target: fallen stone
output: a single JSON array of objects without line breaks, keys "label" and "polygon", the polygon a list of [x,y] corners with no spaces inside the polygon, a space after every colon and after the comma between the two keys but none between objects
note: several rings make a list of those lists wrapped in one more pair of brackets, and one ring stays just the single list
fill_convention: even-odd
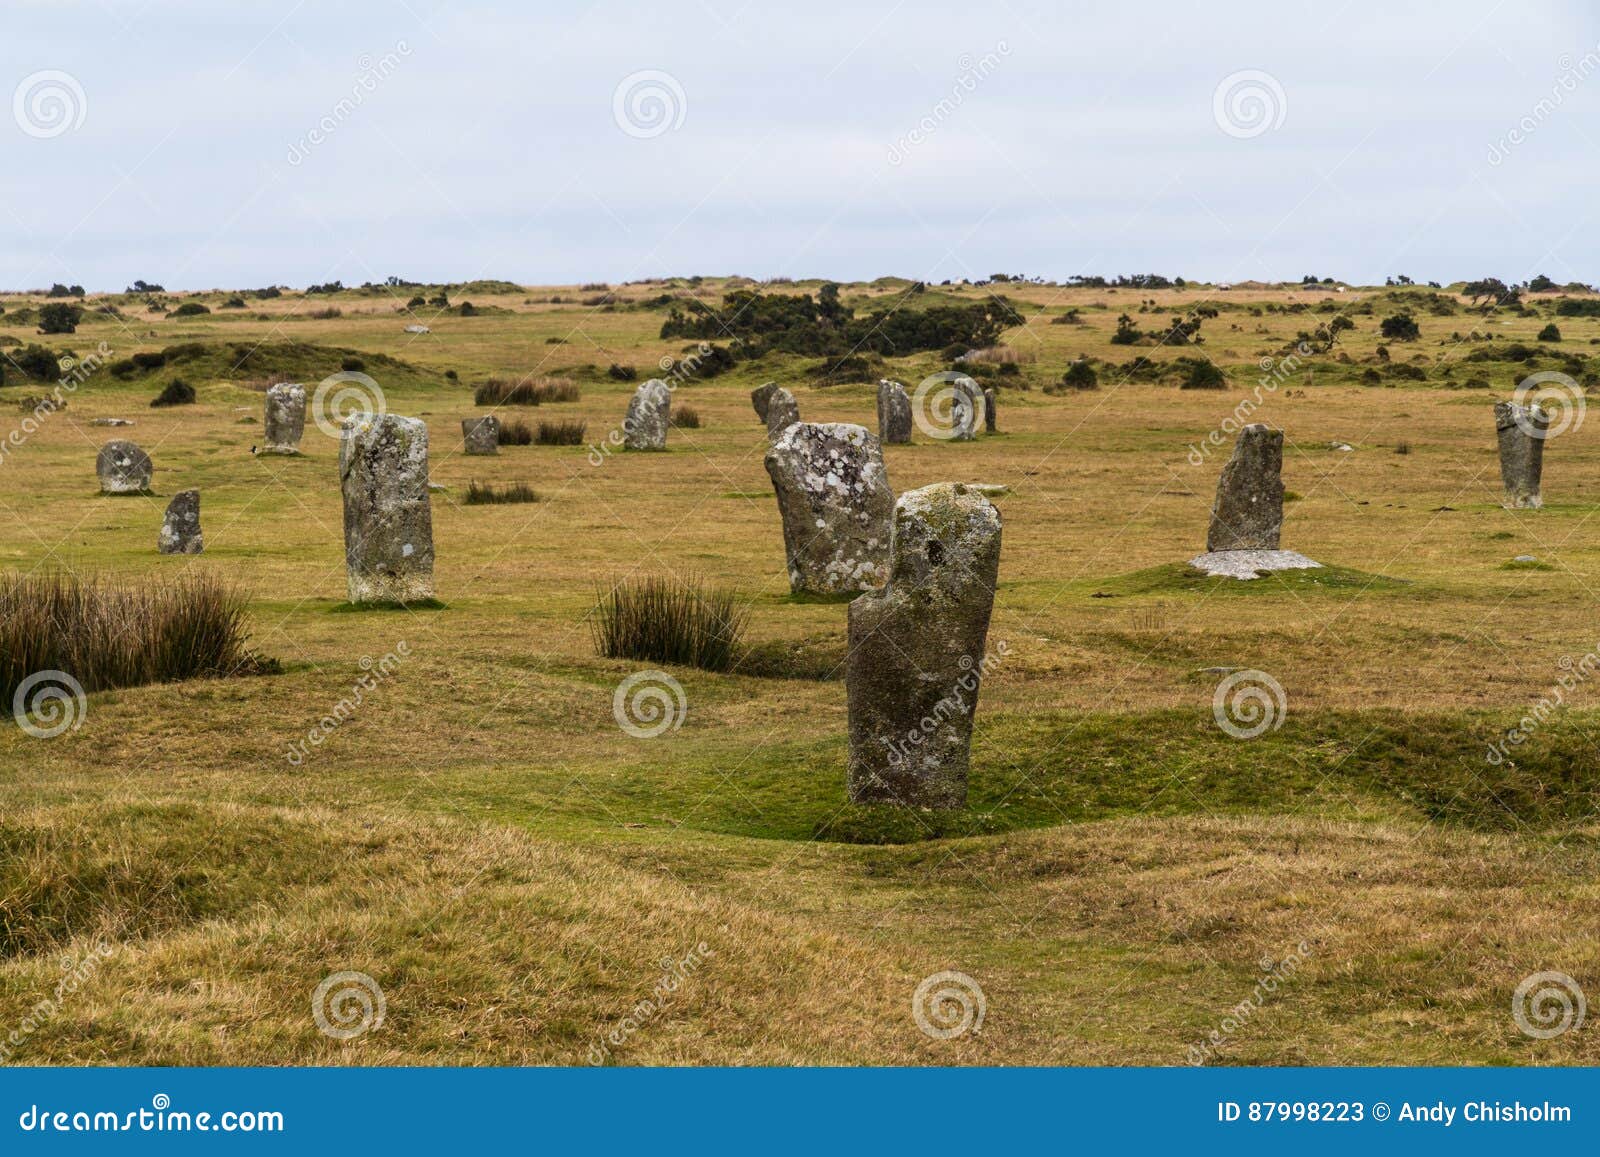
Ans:
[{"label": "fallen stone", "polygon": [[880,440],[882,444],[909,444],[912,439],[912,413],[910,399],[902,383],[883,378],[878,384],[877,407]]},{"label": "fallen stone", "polygon": [[623,427],[625,449],[636,451],[659,451],[665,449],[670,414],[671,390],[667,383],[659,379],[652,379],[640,385],[630,402]]},{"label": "fallen stone", "polygon": [[1240,431],[1233,451],[1220,476],[1207,541],[1207,552],[1242,550],[1276,550],[1279,544],[1283,512],[1284,487],[1281,480],[1282,432],[1261,424],[1250,424]]},{"label": "fallen stone", "polygon": [[356,413],[345,420],[340,449],[340,475],[342,485],[349,601],[353,603],[405,603],[428,599],[434,595],[433,574],[434,552],[429,494],[427,426],[422,420],[389,414]]},{"label": "fallen stone", "polygon": [[775,382],[768,382],[752,390],[751,395],[752,404],[760,420],[764,425],[768,420],[768,405],[771,395],[781,387]]},{"label": "fallen stone", "polygon": [[1537,405],[1523,406],[1513,402],[1499,402],[1494,405],[1501,475],[1505,494],[1503,505],[1510,509],[1539,509],[1542,505],[1541,483],[1543,450],[1550,419],[1548,412]]},{"label": "fallen stone", "polygon": [[791,426],[800,421],[797,403],[792,394],[786,388],[778,387],[767,397],[766,418],[769,439],[774,439]]},{"label": "fallen stone", "polygon": [[105,444],[98,453],[96,467],[102,493],[109,494],[142,493],[150,489],[153,466],[148,454],[135,444],[124,440],[114,440]]},{"label": "fallen stone", "polygon": [[[972,724],[982,680],[994,661],[985,651],[1000,553],[1001,519],[998,510],[981,495],[959,483],[941,483],[902,494],[894,511],[892,578],[882,591],[862,595],[849,605],[847,684],[849,719],[848,791],[851,801],[925,808],[959,808],[966,803]],[[995,648],[1001,657],[1007,650],[1002,642]]]},{"label": "fallen stone", "polygon": [[472,456],[498,455],[499,446],[499,422],[497,417],[490,415],[482,417],[463,419],[461,423],[465,455]]},{"label": "fallen stone", "polygon": [[405,327],[404,332],[414,334],[427,334],[432,332],[428,326],[419,324],[412,324]]},{"label": "fallen stone", "polygon": [[158,552],[162,554],[200,554],[203,549],[203,539],[200,523],[200,490],[188,489],[176,493],[167,507],[158,539]]},{"label": "fallen stone", "polygon": [[107,427],[126,427],[133,426],[136,422],[127,419],[111,417],[92,418],[90,424],[94,426]]},{"label": "fallen stone", "polygon": [[1189,561],[1190,566],[1210,576],[1250,580],[1266,573],[1296,569],[1320,568],[1322,564],[1294,551],[1276,550],[1234,549],[1204,553]]},{"label": "fallen stone", "polygon": [[1525,554],[1523,555],[1515,556],[1512,561],[1522,563],[1533,562],[1537,561],[1537,557],[1532,555]]},{"label": "fallen stone", "polygon": [[264,445],[259,452],[264,454],[292,456],[301,453],[298,447],[303,435],[306,415],[306,388],[300,383],[276,383],[268,388],[265,399],[263,429]]},{"label": "fallen stone", "polygon": [[888,581],[891,522],[894,504],[878,440],[860,425],[798,422],[782,432],[767,451],[764,462],[775,488],[783,529],[791,591],[827,594],[876,589]]}]

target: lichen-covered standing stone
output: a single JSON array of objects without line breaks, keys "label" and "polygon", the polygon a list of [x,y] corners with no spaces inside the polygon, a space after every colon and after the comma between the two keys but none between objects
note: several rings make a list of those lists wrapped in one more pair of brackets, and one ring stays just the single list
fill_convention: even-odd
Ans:
[{"label": "lichen-covered standing stone", "polygon": [[499,446],[499,419],[491,415],[482,417],[463,419],[461,424],[463,434],[464,454],[472,456],[497,455]]},{"label": "lichen-covered standing stone", "polygon": [[349,599],[351,603],[411,602],[432,598],[434,553],[428,480],[428,433],[424,421],[391,414],[377,415],[363,412],[351,416],[344,423],[340,454]]},{"label": "lichen-covered standing stone", "polygon": [[751,395],[752,404],[760,420],[765,424],[768,420],[768,406],[771,395],[781,387],[775,382],[768,382],[752,390]]},{"label": "lichen-covered standing stone", "polygon": [[1281,479],[1283,433],[1258,422],[1245,426],[1238,435],[1234,449],[1220,476],[1207,539],[1207,552],[1234,550],[1277,550],[1279,545],[1283,513],[1284,488]]},{"label": "lichen-covered standing stone", "polygon": [[630,402],[623,428],[625,450],[664,450],[669,422],[671,390],[667,383],[659,379],[652,379],[640,385]]},{"label": "lichen-covered standing stone", "polygon": [[847,688],[849,719],[848,791],[852,802],[955,809],[965,804],[973,717],[983,676],[991,663],[985,650],[1001,547],[1000,512],[975,487],[943,482],[901,495],[894,512],[891,580],[882,591],[862,595],[849,605]]},{"label": "lichen-covered standing stone", "polygon": [[200,522],[200,493],[198,489],[187,489],[175,494],[166,510],[158,541],[158,551],[162,554],[200,554],[204,548]]},{"label": "lichen-covered standing stone", "polygon": [[964,375],[955,379],[951,384],[952,403],[950,416],[951,426],[950,441],[972,441],[977,437],[984,407],[983,391],[973,379]]},{"label": "lichen-covered standing stone", "polygon": [[767,401],[766,419],[769,438],[776,438],[785,430],[800,421],[797,403],[792,394],[786,388],[778,387],[770,395]]},{"label": "lichen-covered standing stone", "polygon": [[903,385],[895,381],[884,379],[878,383],[877,408],[880,440],[884,444],[906,444],[912,441],[912,416],[910,399]]},{"label": "lichen-covered standing stone", "polygon": [[862,427],[854,424],[801,422],[791,426],[775,439],[765,456],[765,465],[775,487],[782,522],[791,588],[794,592],[837,593],[875,589],[888,581],[890,528],[894,502],[878,440]]},{"label": "lichen-covered standing stone", "polygon": [[150,456],[134,443],[124,440],[113,440],[105,444],[97,454],[96,468],[102,494],[142,493],[150,489],[153,467]]},{"label": "lichen-covered standing stone", "polygon": [[1501,402],[1494,405],[1501,475],[1505,493],[1504,505],[1510,509],[1539,509],[1542,505],[1541,485],[1543,448],[1550,418],[1549,413],[1536,404],[1527,407],[1513,402]]},{"label": "lichen-covered standing stone", "polygon": [[264,419],[264,444],[261,453],[276,455],[296,455],[300,453],[298,446],[303,434],[306,414],[306,388],[300,383],[278,383],[269,387],[266,393]]},{"label": "lichen-covered standing stone", "polygon": [[985,423],[985,432],[991,434],[996,433],[996,391],[991,387],[987,387],[983,390]]}]

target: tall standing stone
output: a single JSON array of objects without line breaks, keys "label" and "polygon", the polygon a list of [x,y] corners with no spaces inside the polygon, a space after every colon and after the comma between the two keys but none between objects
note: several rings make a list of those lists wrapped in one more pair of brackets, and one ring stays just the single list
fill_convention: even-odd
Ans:
[{"label": "tall standing stone", "polygon": [[888,580],[891,520],[894,504],[879,443],[865,428],[852,424],[799,422],[781,433],[765,454],[765,466],[774,484],[782,522],[789,575],[792,591],[829,594],[875,589]]},{"label": "tall standing stone", "polygon": [[637,451],[664,450],[669,424],[671,390],[667,383],[659,379],[652,379],[639,386],[629,405],[623,428],[625,449]]},{"label": "tall standing stone", "polygon": [[340,454],[349,599],[353,603],[403,603],[429,599],[434,595],[433,572],[434,554],[428,481],[428,431],[423,421],[391,414],[356,413],[344,423]]},{"label": "tall standing stone", "polygon": [[786,388],[778,387],[772,392],[767,401],[766,418],[769,439],[774,439],[791,426],[800,421],[797,403],[792,394]]},{"label": "tall standing stone", "polygon": [[464,453],[470,456],[498,455],[500,425],[497,417],[490,415],[482,417],[463,419],[461,424],[463,433]]},{"label": "tall standing stone", "polygon": [[768,420],[768,405],[772,394],[781,388],[776,382],[768,382],[752,390],[751,395],[752,404],[760,420],[764,425]]},{"label": "tall standing stone", "polygon": [[1281,479],[1283,433],[1262,424],[1246,425],[1238,435],[1234,449],[1220,476],[1207,539],[1207,552],[1234,550],[1278,550],[1283,514],[1284,488]]},{"label": "tall standing stone", "polygon": [[976,440],[984,407],[982,390],[972,378],[961,374],[950,383],[950,415],[951,431],[949,440],[958,441]]},{"label": "tall standing stone", "polygon": [[1525,406],[1512,402],[1501,402],[1494,405],[1501,475],[1505,493],[1504,506],[1509,509],[1539,509],[1542,505],[1541,485],[1543,448],[1550,419],[1549,413],[1536,404]]},{"label": "tall standing stone", "polygon": [[102,494],[135,494],[150,490],[153,465],[147,453],[131,441],[119,440],[108,441],[97,454],[96,467]]},{"label": "tall standing stone", "polygon": [[175,494],[166,510],[158,539],[158,552],[162,554],[200,554],[203,549],[203,539],[200,523],[200,493],[198,489],[186,489]]},{"label": "tall standing stone", "polygon": [[894,512],[891,579],[882,591],[862,595],[849,605],[847,684],[849,716],[848,788],[851,801],[931,808],[959,808],[966,802],[972,723],[982,679],[990,663],[985,650],[1001,547],[1001,514],[975,487],[943,482],[901,495]]},{"label": "tall standing stone", "polygon": [[985,423],[986,434],[996,434],[996,391],[991,387],[986,387],[983,391]]},{"label": "tall standing stone", "polygon": [[884,379],[878,383],[877,407],[880,441],[884,444],[906,444],[912,441],[912,415],[910,399],[903,385],[895,381]]},{"label": "tall standing stone", "polygon": [[264,443],[261,453],[276,455],[296,455],[300,453],[298,447],[303,434],[306,414],[306,388],[300,383],[278,383],[269,387],[266,393],[264,412]]}]

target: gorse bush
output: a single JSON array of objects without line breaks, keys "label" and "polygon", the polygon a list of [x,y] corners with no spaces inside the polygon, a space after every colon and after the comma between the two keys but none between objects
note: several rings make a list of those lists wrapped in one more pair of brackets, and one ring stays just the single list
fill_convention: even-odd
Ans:
[{"label": "gorse bush", "polygon": [[0,577],[0,702],[10,705],[20,683],[40,671],[62,671],[77,681],[86,692],[207,676],[259,673],[276,668],[246,648],[245,593],[209,575],[191,575],[164,585],[112,585],[63,573]]},{"label": "gorse bush", "polygon": [[524,419],[515,418],[501,421],[498,426],[498,445],[524,446],[531,444],[534,439],[534,430]]},{"label": "gorse bush", "polygon": [[710,588],[699,577],[650,576],[626,581],[598,590],[597,607],[592,623],[597,649],[602,656],[693,666],[712,671],[726,671],[732,663],[749,616],[732,589]]},{"label": "gorse bush", "polygon": [[150,402],[152,407],[162,407],[189,404],[196,402],[196,392],[193,386],[180,378],[175,378],[166,385],[158,396]]},{"label": "gorse bush", "polygon": [[535,380],[513,381],[502,379],[488,379],[476,388],[474,395],[475,404],[481,406],[516,405],[536,405],[558,402],[574,402],[579,400],[580,392],[576,384],[567,379],[548,378]]},{"label": "gorse bush", "polygon": [[491,484],[480,484],[475,480],[470,481],[463,501],[466,505],[511,504],[530,503],[540,501],[537,493],[526,483],[520,482],[506,484],[498,488]]}]

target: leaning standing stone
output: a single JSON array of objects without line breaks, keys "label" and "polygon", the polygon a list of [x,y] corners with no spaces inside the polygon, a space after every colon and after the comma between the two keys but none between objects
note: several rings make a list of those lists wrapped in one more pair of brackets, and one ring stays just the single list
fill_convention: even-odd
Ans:
[{"label": "leaning standing stone", "polygon": [[854,424],[800,422],[789,427],[773,442],[765,457],[765,466],[774,483],[782,522],[791,588],[793,592],[836,593],[876,589],[888,580],[890,526],[894,504],[878,440],[862,427]]},{"label": "leaning standing stone", "polygon": [[752,404],[762,423],[768,422],[768,407],[770,396],[780,388],[776,382],[769,382],[752,390],[751,395]]},{"label": "leaning standing stone", "polygon": [[849,604],[849,654],[846,677],[849,718],[848,790],[852,802],[891,803],[910,807],[957,808],[965,804],[973,717],[986,665],[985,649],[1001,546],[1000,512],[974,487],[944,482],[904,494],[895,506],[891,579],[883,591],[865,594]]},{"label": "leaning standing stone", "polygon": [[1543,447],[1551,416],[1537,404],[1525,406],[1512,402],[1501,402],[1495,404],[1495,411],[1500,467],[1505,494],[1504,506],[1510,509],[1537,509],[1542,506],[1541,485]]},{"label": "leaning standing stone", "polygon": [[499,422],[497,417],[492,415],[483,417],[462,419],[462,428],[465,454],[472,456],[497,455],[499,444]]},{"label": "leaning standing stone", "polygon": [[630,402],[623,429],[625,450],[664,450],[669,422],[671,390],[667,383],[659,379],[652,379],[640,385]]},{"label": "leaning standing stone", "polygon": [[264,428],[264,445],[261,453],[276,455],[296,455],[300,453],[298,446],[304,431],[306,405],[306,395],[304,385],[296,383],[277,383],[268,388],[265,401]]},{"label": "leaning standing stone", "polygon": [[142,493],[150,489],[153,466],[150,457],[134,443],[124,440],[113,440],[104,445],[97,455],[96,467],[102,494],[119,494]]},{"label": "leaning standing stone", "polygon": [[1278,550],[1283,514],[1284,488],[1281,479],[1283,433],[1258,422],[1247,426],[1239,434],[1232,454],[1220,476],[1207,539],[1207,552],[1235,550]]},{"label": "leaning standing stone", "polygon": [[880,441],[884,444],[906,444],[911,442],[912,432],[912,416],[910,399],[903,385],[895,381],[884,379],[878,383],[877,406]]},{"label": "leaning standing stone", "polygon": [[797,403],[792,394],[786,389],[779,387],[772,392],[767,401],[766,418],[769,439],[774,439],[791,426],[799,422],[800,418]]},{"label": "leaning standing stone", "polygon": [[985,422],[986,433],[992,434],[996,433],[996,391],[991,387],[986,387],[983,391]]},{"label": "leaning standing stone", "polygon": [[203,549],[203,539],[200,524],[200,493],[198,489],[189,489],[177,493],[167,507],[158,540],[158,551],[162,554],[200,554]]},{"label": "leaning standing stone", "polygon": [[387,414],[357,413],[345,421],[340,451],[349,600],[353,603],[411,602],[432,598],[434,552],[428,482],[428,434],[424,421]]}]

